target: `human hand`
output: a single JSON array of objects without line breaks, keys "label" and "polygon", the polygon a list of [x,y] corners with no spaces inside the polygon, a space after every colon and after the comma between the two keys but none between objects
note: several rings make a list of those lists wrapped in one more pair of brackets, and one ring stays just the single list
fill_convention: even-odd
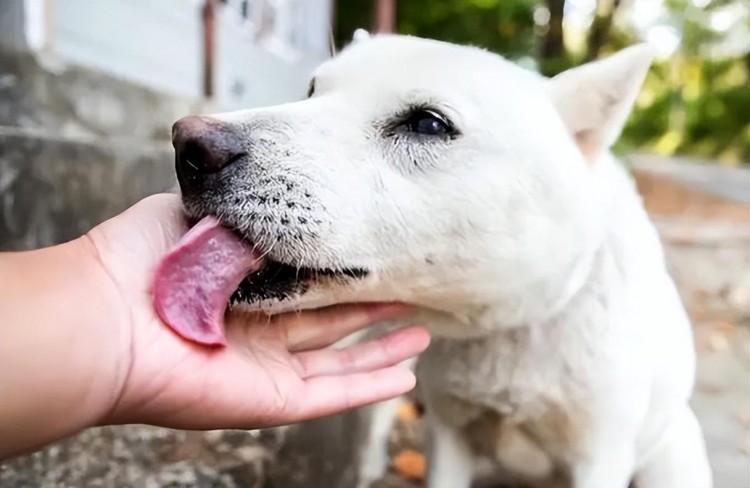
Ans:
[{"label": "human hand", "polygon": [[395,318],[406,310],[399,304],[346,305],[269,317],[264,314],[230,314],[227,324],[227,348],[203,348],[180,338],[160,320],[154,310],[151,292],[151,280],[158,261],[186,231],[178,197],[171,195],[156,195],[140,202],[125,212],[93,229],[88,235],[92,249],[120,299],[117,314],[126,317],[113,345],[120,363],[112,382],[116,391],[109,396],[116,399],[99,422],[103,424],[135,422],[190,429],[233,428],[258,428],[290,423],[321,416],[399,395],[411,389],[415,382],[413,373],[393,366],[427,348],[429,338],[425,329],[413,327],[391,333],[380,339],[341,350],[323,349],[340,339],[374,322]]}]

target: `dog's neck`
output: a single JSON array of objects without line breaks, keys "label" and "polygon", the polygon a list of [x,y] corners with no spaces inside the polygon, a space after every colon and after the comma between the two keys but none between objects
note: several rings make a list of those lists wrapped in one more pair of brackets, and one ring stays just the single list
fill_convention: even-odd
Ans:
[{"label": "dog's neck", "polygon": [[458,304],[449,312],[428,307],[421,307],[413,319],[420,323],[429,324],[433,333],[443,337],[467,338],[484,336],[499,331],[504,331],[547,322],[562,314],[585,285],[599,273],[600,257],[606,251],[603,244],[598,251],[579,262],[565,275],[530,288],[525,294],[513,297],[501,297],[490,303],[474,303]]},{"label": "dog's neck", "polygon": [[455,304],[449,312],[429,307],[418,312],[417,321],[431,324],[436,335],[463,338],[480,336],[515,328],[541,325],[575,315],[568,310],[579,295],[593,286],[598,287],[592,297],[598,293],[606,295],[619,292],[622,287],[635,286],[641,276],[651,276],[654,269],[663,269],[663,257],[658,237],[643,208],[631,178],[614,158],[608,158],[601,164],[606,165],[601,172],[601,184],[603,225],[599,240],[562,272],[547,276],[516,294],[500,296],[482,303],[471,302]]}]

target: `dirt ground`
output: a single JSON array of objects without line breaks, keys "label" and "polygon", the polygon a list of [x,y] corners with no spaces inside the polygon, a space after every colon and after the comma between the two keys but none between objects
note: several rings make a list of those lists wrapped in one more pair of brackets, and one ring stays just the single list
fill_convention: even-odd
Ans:
[{"label": "dirt ground", "polygon": [[[662,236],[671,272],[693,320],[699,358],[696,389],[692,402],[706,435],[717,488],[750,488],[750,171],[712,172],[706,177],[683,171],[682,166],[649,158],[634,159],[638,185],[645,203]],[[74,488],[87,487],[188,488],[351,488],[358,431],[350,416],[310,424],[291,446],[281,443],[275,432],[214,431],[205,433],[172,431],[141,426],[93,429],[38,453],[0,465],[0,488]],[[376,484],[377,488],[421,488],[425,472],[423,427],[417,407],[404,399],[390,441],[391,467],[387,477]]]}]

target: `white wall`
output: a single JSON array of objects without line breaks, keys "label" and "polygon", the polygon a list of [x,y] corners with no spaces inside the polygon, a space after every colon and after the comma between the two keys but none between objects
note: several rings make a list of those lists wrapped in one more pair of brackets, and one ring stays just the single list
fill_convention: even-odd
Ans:
[{"label": "white wall", "polygon": [[[55,59],[80,65],[141,84],[173,95],[196,99],[203,97],[203,0],[0,0],[18,2],[23,5],[25,44],[29,49],[51,55]],[[228,0],[227,5],[218,4],[215,33],[214,104],[217,110],[230,110],[282,103],[304,97],[312,69],[328,57],[332,0],[250,0],[247,18],[242,15],[242,0]]]},{"label": "white wall", "polygon": [[[190,97],[202,96],[203,34],[200,0],[58,0],[52,4],[52,30],[49,44],[51,51],[62,59],[98,69],[104,72],[138,82],[173,94]],[[43,0],[26,0],[33,2]]]},{"label": "white wall", "polygon": [[237,15],[241,0],[230,0],[228,7],[222,10],[218,16],[215,76],[216,102],[221,110],[232,110],[277,104],[300,99],[306,95],[312,70],[329,56],[328,46],[331,12],[331,0],[266,0],[266,9],[270,5],[276,5],[276,15],[273,32],[265,38],[259,37],[261,8],[260,3],[256,2],[249,19],[244,19]]}]

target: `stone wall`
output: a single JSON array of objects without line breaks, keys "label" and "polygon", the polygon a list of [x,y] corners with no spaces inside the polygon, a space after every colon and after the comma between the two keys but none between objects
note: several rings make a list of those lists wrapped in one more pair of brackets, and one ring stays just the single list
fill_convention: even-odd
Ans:
[{"label": "stone wall", "polygon": [[146,195],[174,188],[173,157],[170,144],[171,124],[178,118],[201,109],[196,103],[167,96],[106,75],[19,52],[0,52],[0,250],[20,250],[58,243],[75,237]]}]

